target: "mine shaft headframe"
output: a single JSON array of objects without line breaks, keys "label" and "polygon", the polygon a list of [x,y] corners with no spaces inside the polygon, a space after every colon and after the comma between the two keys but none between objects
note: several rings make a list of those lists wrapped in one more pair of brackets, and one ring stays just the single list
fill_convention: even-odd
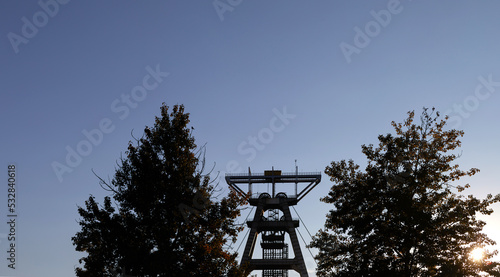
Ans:
[{"label": "mine shaft headframe", "polygon": [[[238,184],[248,184],[248,193],[252,194],[252,184],[264,184],[262,183],[272,184],[272,197],[276,197],[275,184],[278,183],[287,183],[294,184],[297,202],[303,198],[321,182],[321,172],[306,172],[282,173],[281,170],[267,170],[262,173],[252,174],[249,167],[248,174],[244,173],[240,174],[240,173],[235,174],[231,173],[226,174],[225,178],[228,185],[238,193],[243,196],[247,194],[244,190],[239,187]],[[297,189],[299,183],[308,183],[299,193]]]}]

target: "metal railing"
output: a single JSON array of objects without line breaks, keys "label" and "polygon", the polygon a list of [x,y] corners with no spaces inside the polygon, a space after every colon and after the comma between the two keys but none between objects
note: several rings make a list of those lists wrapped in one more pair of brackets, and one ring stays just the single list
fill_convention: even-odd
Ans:
[{"label": "metal railing", "polygon": [[226,173],[226,175],[224,176],[231,177],[240,177],[244,176],[261,177],[280,176],[293,176],[312,175],[321,175],[321,172],[297,172],[299,173],[291,172],[282,172],[281,174],[277,175],[265,175],[265,173],[254,173],[250,174],[246,173]]},{"label": "metal railing", "polygon": [[[267,218],[263,217],[261,218],[261,222],[272,223],[276,223],[276,225],[283,226],[285,226],[288,222],[289,221],[279,220],[267,220]],[[292,217],[292,222],[298,222],[300,221],[299,218]],[[247,222],[255,222],[255,218],[251,218],[253,219],[248,219]]]}]

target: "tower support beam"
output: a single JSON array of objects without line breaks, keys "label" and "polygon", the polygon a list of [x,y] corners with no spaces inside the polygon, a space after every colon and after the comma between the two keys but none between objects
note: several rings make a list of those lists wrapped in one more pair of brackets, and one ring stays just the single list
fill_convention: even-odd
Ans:
[{"label": "tower support beam", "polygon": [[[307,271],[297,235],[295,230],[299,225],[299,221],[291,217],[290,206],[295,205],[321,181],[321,173],[283,173],[274,169],[263,174],[251,174],[249,169],[248,175],[238,174],[226,174],[226,180],[228,185],[239,193],[245,192],[237,185],[247,183],[249,186],[249,193],[253,193],[251,184],[260,183],[269,183],[273,185],[272,195],[265,193],[257,193],[257,195],[252,195],[249,201],[250,205],[257,207],[253,219],[247,222],[250,232],[240,264],[248,266],[249,271],[256,270],[263,270],[263,276],[268,277],[288,277],[288,270],[294,270],[299,273],[301,277],[308,277]],[[295,186],[295,192],[299,183],[309,183],[301,192],[290,197],[283,192],[276,193],[275,188],[275,183],[289,183]],[[254,259],[253,256],[259,233],[262,237],[261,247],[263,251],[262,259]],[[285,234],[288,234],[295,257],[293,258],[288,258],[288,244],[285,243]],[[267,211],[269,215],[266,218],[265,214]]]}]

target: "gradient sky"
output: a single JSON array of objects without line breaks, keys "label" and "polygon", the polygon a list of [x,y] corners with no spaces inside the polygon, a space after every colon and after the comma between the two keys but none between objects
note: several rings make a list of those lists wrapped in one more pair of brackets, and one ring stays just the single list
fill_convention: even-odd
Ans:
[{"label": "gradient sky", "polygon": [[[75,251],[70,239],[79,229],[77,209],[92,193],[101,201],[106,194],[100,187],[91,169],[105,179],[113,177],[116,162],[133,136],[141,136],[144,126],[152,125],[162,103],[184,104],[191,117],[197,144],[207,146],[206,160],[222,177],[228,171],[259,172],[272,168],[293,172],[296,158],[300,171],[323,171],[330,162],[351,158],[361,165],[365,164],[360,145],[377,142],[377,135],[393,131],[389,122],[405,120],[407,112],[433,106],[451,117],[451,126],[465,131],[459,162],[464,170],[475,166],[482,171],[468,180],[472,186],[467,192],[482,198],[489,193],[499,193],[498,174],[500,100],[499,1],[412,1],[408,0],[346,1],[227,1],[68,1],[0,1],[1,96],[0,183],[0,275],[52,277],[74,276],[74,270],[83,254]],[[333,184],[323,173],[323,181],[296,208],[313,235],[322,227],[330,206],[319,201]],[[7,168],[10,163],[17,166],[16,271],[7,268]],[[498,203],[484,230],[500,243],[500,207]],[[67,154],[78,148],[87,156],[66,162]],[[311,255],[303,249],[307,266],[313,277],[315,265]],[[84,133],[96,134],[100,127],[103,136],[95,135],[92,143]],[[305,240],[311,240],[305,229],[300,227]],[[56,174],[54,164],[66,170]]]}]

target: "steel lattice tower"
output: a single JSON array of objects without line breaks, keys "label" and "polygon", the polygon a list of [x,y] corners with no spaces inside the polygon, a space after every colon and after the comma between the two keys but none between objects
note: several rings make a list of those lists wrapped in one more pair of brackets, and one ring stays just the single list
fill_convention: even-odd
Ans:
[{"label": "steel lattice tower", "polygon": [[[237,184],[248,184],[248,191],[250,195],[249,204],[256,207],[253,220],[246,221],[250,231],[241,262],[242,265],[248,265],[249,270],[262,270],[263,277],[288,277],[288,270],[294,270],[299,273],[301,277],[308,277],[307,271],[295,229],[299,226],[299,220],[291,218],[290,206],[295,205],[321,181],[321,176],[320,172],[310,173],[298,173],[297,167],[295,173],[284,173],[273,169],[260,174],[251,174],[250,168],[248,174],[226,174],[225,180],[231,188],[241,195],[247,195]],[[291,184],[295,186],[295,195],[288,195],[283,192],[276,193],[276,183]],[[272,184],[272,194],[266,193],[252,193],[252,184],[260,184]],[[262,234],[261,242],[262,254],[262,259],[252,259],[257,240],[258,234]],[[285,234],[289,235],[295,257],[288,258],[288,245],[285,241]],[[300,183],[307,183],[304,189],[297,193],[297,188]]]},{"label": "steel lattice tower", "polygon": [[[262,255],[263,259],[288,259],[288,244],[285,243],[285,231],[264,231],[262,235],[262,243],[261,241]],[[288,277],[288,270],[280,269],[268,269],[263,271],[262,277]],[[263,220],[268,221],[280,221],[279,209],[272,209],[268,211],[268,217],[262,217]],[[280,220],[284,220],[283,215]]]}]

